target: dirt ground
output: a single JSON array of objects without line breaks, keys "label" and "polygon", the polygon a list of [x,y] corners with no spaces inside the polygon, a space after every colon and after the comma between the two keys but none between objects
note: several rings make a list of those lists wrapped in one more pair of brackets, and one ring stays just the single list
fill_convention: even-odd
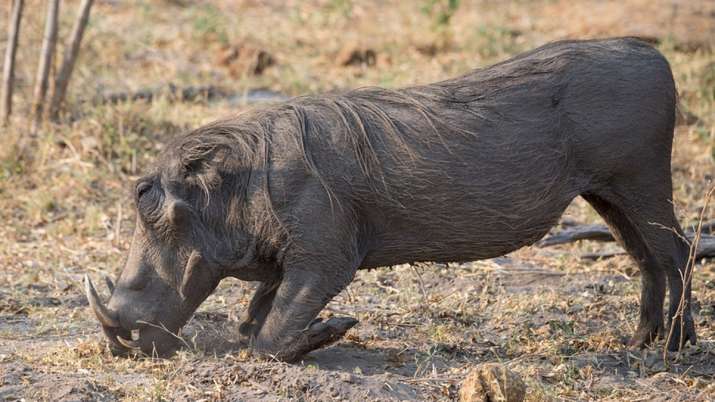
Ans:
[{"label": "dirt ground", "polygon": [[[700,261],[693,282],[694,314],[700,342],[663,358],[662,341],[643,351],[623,346],[637,324],[640,278],[636,265],[625,255],[597,261],[581,260],[581,254],[618,248],[612,243],[583,242],[546,248],[530,247],[493,260],[456,264],[416,264],[365,271],[329,305],[323,315],[351,315],[360,321],[345,339],[292,365],[261,360],[234,342],[238,315],[247,304],[254,284],[226,279],[181,332],[187,347],[171,359],[112,357],[82,292],[81,278],[86,272],[99,284],[103,276],[117,277],[127,254],[135,217],[130,194],[131,183],[153,161],[165,141],[184,130],[245,109],[251,90],[259,88],[288,96],[372,85],[396,87],[448,78],[553,40],[638,34],[655,43],[671,62],[680,93],[682,117],[674,145],[674,204],[683,226],[696,223],[715,174],[715,2],[666,0],[574,1],[548,0],[520,1],[462,0],[455,11],[444,1],[420,0],[415,2],[330,0],[291,1],[97,1],[62,123],[45,125],[35,137],[27,133],[27,115],[42,31],[43,1],[29,0],[19,53],[16,110],[11,126],[0,133],[0,330],[0,400],[188,400],[448,400],[457,398],[460,383],[473,365],[498,361],[521,376],[528,386],[527,400],[715,401],[715,262]],[[180,101],[168,95],[145,101],[99,104],[97,100],[110,94],[168,87],[183,88],[213,85],[233,95]],[[584,201],[577,198],[564,215],[563,222],[594,223],[602,221]],[[60,36],[66,39],[79,1],[64,1]],[[0,6],[0,21],[7,21],[9,6]],[[6,31],[0,28],[0,49],[5,49]],[[715,218],[712,207],[705,219]]]}]

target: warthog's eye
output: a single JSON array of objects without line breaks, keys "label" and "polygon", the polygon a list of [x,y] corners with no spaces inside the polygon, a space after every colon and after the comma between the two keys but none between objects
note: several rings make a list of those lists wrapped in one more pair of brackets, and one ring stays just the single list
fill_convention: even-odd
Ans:
[{"label": "warthog's eye", "polygon": [[145,221],[153,222],[158,219],[157,213],[160,209],[158,207],[161,201],[161,193],[158,186],[155,181],[143,180],[136,185],[135,192],[137,209]]},{"label": "warthog's eye", "polygon": [[137,201],[141,200],[141,199],[152,187],[152,183],[147,181],[144,181],[137,184],[135,192],[136,192],[136,197]]}]

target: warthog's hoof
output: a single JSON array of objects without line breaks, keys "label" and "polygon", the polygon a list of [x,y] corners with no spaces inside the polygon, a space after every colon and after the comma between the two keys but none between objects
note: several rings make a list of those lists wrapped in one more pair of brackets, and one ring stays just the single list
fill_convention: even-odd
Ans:
[{"label": "warthog's hoof", "polygon": [[333,343],[342,338],[348,330],[357,324],[359,321],[351,317],[332,317],[326,321],[315,319],[310,325],[303,334],[304,338],[310,346],[309,350],[313,350]]},{"label": "warthog's hoof", "polygon": [[289,339],[282,340],[281,345],[262,343],[260,337],[256,338],[256,343],[253,345],[262,356],[268,359],[289,362],[293,362],[297,361],[304,355],[312,351],[329,345],[337,341],[343,337],[347,331],[358,323],[358,320],[351,317],[333,317],[325,321],[319,318],[314,320],[303,330]]},{"label": "warthog's hoof", "polygon": [[262,345],[258,344],[256,348],[269,358],[289,362],[294,362],[300,359],[304,355],[312,351],[329,345],[341,339],[348,330],[358,323],[358,320],[350,317],[333,317],[325,321],[318,319],[314,320],[308,327],[301,332],[281,349],[277,351],[269,346]]},{"label": "warthog's hoof", "polygon": [[[680,349],[682,344],[683,348],[689,341],[693,345],[695,345],[697,341],[697,337],[693,320],[691,316],[687,315],[683,321],[677,320],[672,325],[670,337],[668,344],[668,351],[676,351]],[[665,336],[667,340],[669,335],[666,331]]]}]

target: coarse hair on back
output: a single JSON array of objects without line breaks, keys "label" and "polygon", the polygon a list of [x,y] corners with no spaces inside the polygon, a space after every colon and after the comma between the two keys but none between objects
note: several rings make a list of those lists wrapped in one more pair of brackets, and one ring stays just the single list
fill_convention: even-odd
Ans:
[{"label": "coarse hair on back", "polygon": [[[202,167],[222,165],[226,168],[228,160],[244,169],[267,172],[270,164],[273,131],[279,119],[288,119],[290,130],[286,133],[299,151],[307,171],[319,180],[335,207],[339,207],[340,201],[316,161],[312,144],[330,135],[342,138],[367,182],[375,192],[390,193],[385,183],[379,148],[387,141],[396,146],[395,153],[405,163],[420,158],[420,154],[410,144],[420,137],[421,127],[427,126],[434,136],[442,141],[440,136],[446,129],[459,131],[471,135],[469,131],[441,119],[425,101],[432,101],[425,93],[369,87],[342,93],[298,97],[260,110],[251,110],[230,118],[219,120],[189,132],[173,143],[174,152],[181,164],[197,174],[197,181],[208,198],[213,190],[212,181],[201,177]],[[387,107],[409,109],[422,122],[410,121],[384,112]]]}]

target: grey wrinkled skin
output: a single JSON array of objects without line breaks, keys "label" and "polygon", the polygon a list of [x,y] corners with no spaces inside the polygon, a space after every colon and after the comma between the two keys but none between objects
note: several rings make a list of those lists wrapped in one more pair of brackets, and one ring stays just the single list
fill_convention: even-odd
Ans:
[{"label": "grey wrinkled skin", "polygon": [[[640,322],[630,344],[643,347],[664,331],[663,303],[667,284],[671,306],[676,306],[684,287],[680,275],[686,264],[688,247],[677,236],[683,233],[673,213],[670,161],[677,98],[669,64],[659,52],[637,39],[626,38],[597,41],[566,41],[549,44],[493,66],[438,83],[395,90],[365,88],[343,93],[301,97],[201,127],[172,141],[162,153],[154,170],[138,181],[136,190],[137,226],[128,260],[107,307],[119,319],[120,327],[104,327],[115,351],[126,350],[114,337],[128,338],[130,329],[139,329],[138,346],[147,353],[168,354],[178,345],[173,336],[225,276],[261,283],[240,324],[241,335],[260,353],[291,362],[310,351],[339,339],[357,321],[347,318],[313,321],[328,302],[351,282],[357,270],[419,261],[456,262],[497,257],[538,241],[553,226],[572,199],[581,195],[597,210],[642,270]],[[697,339],[690,311],[690,287],[687,283],[683,331],[673,309],[668,318],[676,323],[671,349]]]}]

